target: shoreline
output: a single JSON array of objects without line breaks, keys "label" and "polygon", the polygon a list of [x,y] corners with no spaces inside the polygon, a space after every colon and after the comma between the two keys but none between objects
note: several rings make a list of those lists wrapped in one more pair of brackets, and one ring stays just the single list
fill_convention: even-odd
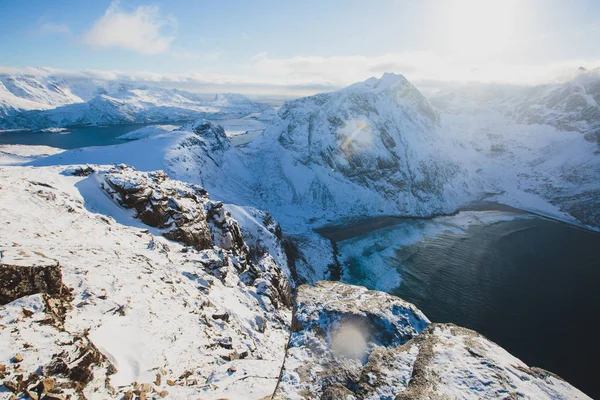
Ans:
[{"label": "shoreline", "polygon": [[430,220],[440,217],[449,217],[457,215],[461,212],[483,211],[490,211],[511,212],[517,214],[529,214],[541,218],[568,225],[575,228],[594,233],[600,234],[600,230],[595,229],[586,225],[570,220],[563,219],[537,211],[518,208],[501,203],[492,201],[483,200],[466,204],[449,213],[437,213],[427,216],[410,216],[386,215],[351,219],[344,223],[335,223],[330,225],[326,225],[313,229],[313,231],[325,238],[335,243],[370,233],[387,227],[396,225],[409,220]]}]

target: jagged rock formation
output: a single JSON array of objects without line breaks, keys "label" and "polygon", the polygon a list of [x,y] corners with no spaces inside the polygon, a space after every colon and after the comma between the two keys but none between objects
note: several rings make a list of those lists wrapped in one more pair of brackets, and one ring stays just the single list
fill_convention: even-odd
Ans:
[{"label": "jagged rock formation", "polygon": [[541,369],[529,367],[492,342],[475,332],[449,324],[432,324],[412,305],[390,295],[340,283],[319,282],[313,287],[299,286],[292,334],[275,399],[345,399],[349,400],[368,399],[372,400],[443,399],[519,398],[532,399],[587,399],[588,397],[555,375]]},{"label": "jagged rock formation", "polygon": [[[202,251],[216,247],[220,249],[220,257],[208,257],[205,266],[223,281],[233,274],[241,276],[246,284],[253,284],[261,294],[267,295],[275,305],[291,306],[291,292],[289,282],[270,254],[260,251],[254,251],[254,261],[250,256],[250,248],[245,242],[238,224],[224,208],[222,203],[210,200],[206,191],[201,186],[170,180],[164,171],[140,172],[126,166],[120,166],[108,171],[104,176],[103,188],[122,206],[136,209],[136,216],[149,226],[161,228],[163,236],[169,239],[178,241]],[[200,129],[206,129],[204,124]]]}]

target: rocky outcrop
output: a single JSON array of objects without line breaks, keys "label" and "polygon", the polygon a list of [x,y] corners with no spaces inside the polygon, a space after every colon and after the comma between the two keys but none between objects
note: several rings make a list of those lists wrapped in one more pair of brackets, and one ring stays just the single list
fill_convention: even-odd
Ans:
[{"label": "rocky outcrop", "polygon": [[57,319],[47,295],[36,294],[23,297],[0,308],[0,324],[11,327],[11,335],[2,335],[8,346],[17,352],[8,365],[0,364],[0,377],[5,388],[20,398],[47,399],[86,398],[85,390],[97,390],[99,385],[113,391],[108,382],[92,382],[95,376],[109,375],[115,372],[115,368],[106,357],[94,345],[85,334],[73,334],[65,330],[61,320]]},{"label": "rocky outcrop", "polygon": [[222,208],[222,204],[210,201],[207,193],[200,185],[182,184],[181,182],[169,180],[167,174],[161,171],[156,171],[148,173],[139,172],[130,167],[122,165],[110,171],[105,175],[103,188],[123,207],[135,209],[137,218],[147,225],[163,229],[163,235],[169,239],[176,240],[200,250],[212,248],[213,244],[228,250],[233,250],[237,255],[245,252],[243,240],[237,226],[229,221]]},{"label": "rocky outcrop", "polygon": [[205,141],[207,151],[211,153],[213,152],[226,150],[230,148],[231,144],[228,137],[227,137],[223,127],[208,120],[204,119],[200,119],[192,123],[185,125],[178,129],[181,131],[189,131],[193,132]]},{"label": "rocky outcrop", "polygon": [[[239,278],[246,284],[256,286],[259,293],[268,296],[274,305],[288,307],[292,305],[289,281],[272,256],[261,249],[251,249],[245,242],[239,225],[224,208],[222,203],[210,200],[208,194],[201,186],[170,180],[163,171],[141,172],[122,164],[104,174],[103,187],[121,206],[134,209],[138,218],[147,225],[163,229],[162,233],[166,238],[178,241],[199,250],[218,248],[217,255],[208,256],[202,262],[211,273],[222,281],[233,285]],[[200,131],[207,129],[204,124],[200,124]]]},{"label": "rocky outcrop", "polygon": [[38,293],[43,293],[53,296],[60,297],[69,293],[68,288],[65,287],[62,281],[62,275],[60,266],[56,260],[49,259],[40,253],[34,253],[20,249],[14,248],[0,251],[0,305],[6,304],[19,298]]},{"label": "rocky outcrop", "polygon": [[475,332],[449,324],[431,324],[423,314],[411,304],[390,295],[340,283],[320,281],[313,287],[299,286],[292,333],[278,388],[273,399],[305,399],[392,400],[425,399],[437,400],[457,398],[466,399],[494,398],[555,399],[587,399],[588,397],[557,376],[544,370],[529,367],[497,345]]},{"label": "rocky outcrop", "polygon": [[367,361],[377,349],[401,346],[423,330],[429,323],[426,317],[411,304],[385,293],[370,291],[363,287],[346,285],[338,282],[320,281],[314,287],[303,285],[298,288],[294,318],[292,324],[292,333],[278,389],[274,398],[280,399],[295,398],[311,399],[326,398],[345,391],[353,392],[359,383]]}]

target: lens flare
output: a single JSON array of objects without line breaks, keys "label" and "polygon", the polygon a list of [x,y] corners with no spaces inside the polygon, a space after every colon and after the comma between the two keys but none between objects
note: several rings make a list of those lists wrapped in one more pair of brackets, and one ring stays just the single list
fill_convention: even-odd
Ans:
[{"label": "lens flare", "polygon": [[354,119],[349,121],[337,131],[337,135],[343,138],[341,148],[345,153],[353,151],[358,147],[362,148],[366,147],[370,147],[373,137],[373,132],[371,126],[366,122],[368,121]]},{"label": "lens flare", "polygon": [[334,353],[350,358],[361,359],[366,355],[367,347],[367,343],[363,331],[357,326],[350,324],[346,324],[337,329],[332,335],[331,348]]}]

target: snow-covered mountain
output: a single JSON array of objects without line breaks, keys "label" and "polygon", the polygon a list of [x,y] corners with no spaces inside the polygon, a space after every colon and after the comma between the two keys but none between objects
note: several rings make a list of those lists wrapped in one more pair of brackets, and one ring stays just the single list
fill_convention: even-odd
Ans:
[{"label": "snow-covered mountain", "polygon": [[2,75],[0,78],[0,118],[16,111],[54,108],[63,105],[85,101],[83,99],[71,91],[65,81],[51,78],[43,78],[15,75]]},{"label": "snow-covered mountain", "polygon": [[600,67],[592,70],[580,68],[572,78],[564,82],[534,86],[520,86],[496,84],[473,84],[450,85],[439,93],[431,98],[432,103],[440,110],[454,113],[475,112],[485,109],[498,111],[520,124],[533,125],[550,125],[562,131],[576,131],[584,134],[589,141],[600,141]]},{"label": "snow-covered mountain", "polygon": [[596,229],[600,228],[600,150],[600,69],[590,71],[581,70],[570,80],[566,82],[534,87],[520,87],[491,84],[479,84],[453,85],[431,98],[432,103],[440,113],[442,126],[447,137],[464,150],[459,155],[463,161],[461,165],[477,170],[479,176],[493,187],[492,192],[501,193],[494,199],[514,206],[538,212],[585,225]]},{"label": "snow-covered mountain", "polygon": [[441,135],[438,114],[416,88],[401,75],[385,74],[379,79],[373,78],[338,91],[303,98],[285,103],[276,117],[260,138],[252,143],[243,151],[254,164],[249,169],[262,171],[256,178],[253,187],[268,208],[293,207],[301,213],[310,213],[315,217],[335,214],[348,216],[383,214],[430,215],[439,212],[450,211],[473,196],[465,184],[466,180],[475,181],[443,148],[454,146]]},{"label": "snow-covered mountain", "polygon": [[67,80],[48,77],[44,78],[25,76],[1,76],[0,81],[0,129],[38,129],[82,125],[105,125],[127,123],[161,122],[191,120],[201,118],[240,118],[252,113],[259,113],[268,109],[268,105],[255,102],[242,95],[236,94],[217,94],[213,100],[205,100],[196,94],[174,89],[167,89],[141,84],[87,79]]},{"label": "snow-covered mountain", "polygon": [[[99,164],[126,163],[142,170],[162,169],[178,179],[200,183],[217,198],[228,203],[248,205],[271,212],[287,231],[296,235],[302,249],[298,274],[307,283],[326,277],[327,266],[334,262],[331,244],[312,231],[314,227],[351,218],[384,215],[426,216],[451,212],[470,201],[485,198],[593,228],[600,227],[600,182],[600,165],[597,144],[588,140],[585,133],[562,131],[551,125],[525,124],[493,107],[483,106],[473,100],[474,90],[462,88],[471,95],[454,96],[451,106],[442,107],[439,96],[433,99],[436,109],[401,75],[386,74],[380,79],[373,78],[341,90],[286,102],[262,136],[243,147],[233,147],[217,125],[204,121],[119,146],[73,150],[38,161],[33,165],[45,165],[93,163]],[[508,104],[513,97],[496,95],[493,86],[488,94],[483,88],[478,96],[496,100],[495,104]]]}]

